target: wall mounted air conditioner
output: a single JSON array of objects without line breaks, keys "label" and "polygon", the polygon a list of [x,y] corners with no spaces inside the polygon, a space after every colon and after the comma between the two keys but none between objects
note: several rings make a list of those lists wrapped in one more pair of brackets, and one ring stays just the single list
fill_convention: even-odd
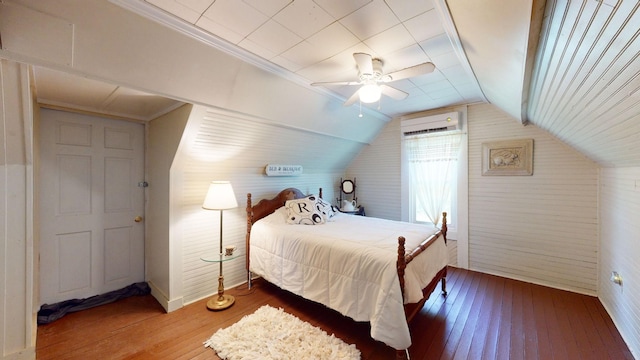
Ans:
[{"label": "wall mounted air conditioner", "polygon": [[401,119],[401,125],[402,133],[406,135],[422,133],[445,131],[461,130],[460,113],[458,112],[449,112],[449,113],[420,117]]}]

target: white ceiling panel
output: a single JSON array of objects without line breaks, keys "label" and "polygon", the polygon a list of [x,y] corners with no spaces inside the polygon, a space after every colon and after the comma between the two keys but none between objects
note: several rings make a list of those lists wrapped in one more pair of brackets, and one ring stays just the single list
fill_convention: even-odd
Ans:
[{"label": "white ceiling panel", "polygon": [[314,46],[307,41],[303,41],[287,51],[282,54],[283,57],[295,63],[300,65],[300,68],[305,68],[324,59],[325,55],[314,51]]},{"label": "white ceiling panel", "polygon": [[372,1],[370,0],[354,0],[350,1],[338,0],[315,0],[314,2],[321,6],[327,12],[336,19],[342,18],[348,15],[366,5]]},{"label": "white ceiling panel", "polygon": [[172,0],[147,0],[152,4],[160,8],[161,8],[177,17],[185,20],[190,23],[195,24],[200,17],[202,13],[207,8],[200,10],[196,10],[192,7],[187,5],[183,2]]},{"label": "white ceiling panel", "polygon": [[261,12],[268,17],[272,17],[283,9],[288,5],[294,1],[292,0],[271,0],[267,1],[261,0],[241,0],[250,5]]},{"label": "white ceiling panel", "polygon": [[275,21],[271,20],[265,23],[248,36],[247,39],[267,49],[275,55],[283,53],[303,40],[302,38],[282,25]]},{"label": "white ceiling panel", "polygon": [[236,32],[231,29],[226,27],[221,24],[210,19],[206,17],[200,17],[196,24],[197,27],[210,33],[215,33],[218,37],[222,38],[231,43],[236,44],[240,43],[245,37],[241,34]]},{"label": "white ceiling panel", "polygon": [[433,57],[444,54],[450,52],[454,52],[454,49],[452,45],[451,41],[448,36],[444,33],[443,33],[429,39],[419,42],[419,44],[423,49],[429,57]]},{"label": "white ceiling panel", "polygon": [[383,55],[390,53],[409,46],[415,44],[415,40],[403,24],[399,24],[383,32],[364,40],[364,43],[367,45],[377,53]]},{"label": "white ceiling panel", "polygon": [[455,66],[461,66],[459,59],[455,53],[452,50],[451,52],[445,53],[435,56],[431,56],[431,61],[435,64],[437,68],[442,70],[451,68]]},{"label": "white ceiling panel", "polygon": [[359,39],[364,40],[372,36],[380,33],[398,24],[400,21],[386,4],[381,0],[375,0],[351,14],[341,19],[340,22],[352,31]]},{"label": "white ceiling panel", "polygon": [[434,10],[430,10],[408,20],[403,23],[414,38],[418,42],[429,39],[444,33],[444,29],[438,17],[438,13]]},{"label": "white ceiling panel", "polygon": [[266,22],[269,18],[254,8],[241,1],[233,0],[217,0],[203,13],[203,17],[207,18],[213,22],[222,26],[244,37],[248,36]]},{"label": "white ceiling panel", "polygon": [[326,27],[335,21],[333,17],[311,0],[298,0],[293,2],[272,18],[280,23],[303,38],[309,37]]},{"label": "white ceiling panel", "polygon": [[320,54],[316,57],[322,60],[329,58],[335,54],[343,51],[359,43],[359,40],[348,30],[344,26],[338,22],[334,22],[334,23],[319,31],[307,39],[307,42],[314,47],[313,52]]},{"label": "white ceiling panel", "polygon": [[432,0],[413,1],[399,0],[387,0],[386,2],[392,10],[401,21],[406,21],[414,17],[418,14],[429,11],[435,8]]},{"label": "white ceiling panel", "polygon": [[[181,4],[190,9],[198,13],[198,15],[202,14],[204,12],[212,5],[215,0],[172,0],[179,4]],[[171,0],[162,0],[166,2]]]},{"label": "white ceiling panel", "polygon": [[404,48],[392,53],[385,55],[383,59],[384,69],[387,73],[399,70],[427,62],[430,62],[431,60],[420,46],[416,44]]}]

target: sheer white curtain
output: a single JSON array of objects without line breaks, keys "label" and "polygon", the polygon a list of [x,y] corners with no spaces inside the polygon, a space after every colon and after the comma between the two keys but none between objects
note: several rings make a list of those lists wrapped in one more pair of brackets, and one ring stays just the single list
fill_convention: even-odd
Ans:
[{"label": "sheer white curtain", "polygon": [[416,212],[422,212],[435,226],[440,222],[442,213],[450,205],[452,176],[455,176],[455,172],[460,149],[461,133],[456,131],[450,131],[439,133],[411,135],[406,135],[405,142],[411,187],[415,202]]}]

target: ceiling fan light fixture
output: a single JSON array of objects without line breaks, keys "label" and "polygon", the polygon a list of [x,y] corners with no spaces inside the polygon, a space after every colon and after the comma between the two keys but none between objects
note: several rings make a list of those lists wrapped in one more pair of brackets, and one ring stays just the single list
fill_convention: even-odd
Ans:
[{"label": "ceiling fan light fixture", "polygon": [[376,84],[367,84],[362,86],[359,92],[359,97],[361,102],[366,103],[371,103],[375,102],[379,100],[381,96],[381,91],[380,87]]},{"label": "ceiling fan light fixture", "polygon": [[398,70],[388,74],[384,74],[382,67],[383,64],[382,60],[374,58],[369,54],[363,53],[354,53],[353,56],[357,66],[358,72],[358,80],[353,80],[312,83],[311,86],[326,85],[359,85],[360,87],[357,91],[353,92],[349,98],[344,102],[343,106],[351,106],[359,99],[361,103],[371,103],[378,102],[383,94],[397,100],[404,100],[409,94],[406,92],[386,84],[386,83],[428,74],[435,70],[435,65],[430,62],[423,63]]}]

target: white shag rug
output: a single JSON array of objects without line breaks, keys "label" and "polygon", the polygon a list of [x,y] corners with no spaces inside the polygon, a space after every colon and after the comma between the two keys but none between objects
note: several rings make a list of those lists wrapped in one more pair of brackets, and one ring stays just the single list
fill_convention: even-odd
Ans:
[{"label": "white shag rug", "polygon": [[245,316],[239,321],[229,327],[219,330],[208,340],[204,342],[205,347],[212,347],[221,359],[227,360],[254,360],[325,359],[340,359],[355,360],[361,357],[360,351],[353,345],[347,344],[333,335],[329,335],[323,330],[279,309],[264,305],[252,314]]}]

